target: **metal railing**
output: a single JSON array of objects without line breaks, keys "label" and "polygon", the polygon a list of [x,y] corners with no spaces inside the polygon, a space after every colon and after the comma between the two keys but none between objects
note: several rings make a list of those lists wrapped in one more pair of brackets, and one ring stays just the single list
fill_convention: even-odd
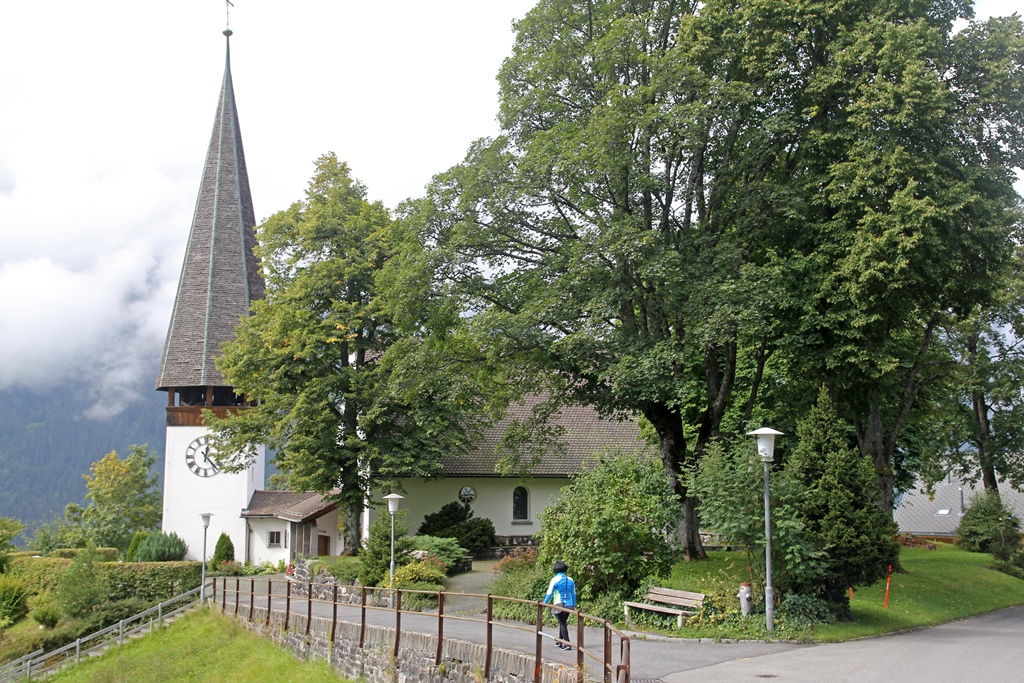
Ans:
[{"label": "metal railing", "polygon": [[129,637],[144,632],[150,632],[161,627],[165,620],[198,606],[199,587],[191,590],[101,630],[86,636],[55,650],[45,653],[39,650],[0,667],[0,683],[21,680],[30,680],[63,667],[80,662],[83,655],[87,656],[115,644],[120,645]]},{"label": "metal railing", "polygon": [[[358,603],[350,602],[347,594],[340,603],[337,584],[326,591],[324,584],[301,583],[305,596],[293,595],[292,587],[297,582],[265,579],[258,590],[254,578],[214,578],[212,599],[224,613],[232,613],[251,622],[255,620],[255,609],[266,604],[265,624],[270,625],[272,611],[283,611],[283,628],[287,631],[292,614],[305,616],[305,633],[309,635],[314,613],[314,605],[320,605],[317,616],[326,616],[329,607],[330,628],[329,641],[334,642],[337,628],[339,607],[358,611],[359,647],[364,648],[368,611],[393,613],[394,633],[392,647],[394,656],[398,656],[402,634],[402,615],[416,615],[420,628],[406,631],[421,633],[424,620],[435,623],[433,630],[437,637],[434,665],[441,665],[446,621],[477,622],[483,630],[484,647],[483,678],[488,679],[491,672],[495,628],[526,632],[533,635],[532,653],[534,660],[534,683],[541,683],[543,657],[542,646],[544,637],[575,647],[575,665],[581,682],[588,662],[600,668],[604,683],[630,683],[630,638],[609,621],[571,609],[567,611],[576,617],[575,642],[562,641],[542,632],[544,610],[552,607],[541,602],[493,595],[457,593],[369,587],[348,587],[358,593]],[[535,624],[494,619],[494,605],[499,602],[532,605],[536,610]],[[445,613],[446,600],[456,596],[461,599],[471,598],[485,600],[484,617]],[[427,595],[438,602],[436,613],[401,609],[403,596]],[[584,641],[587,624],[601,629],[601,645],[590,646]],[[315,597],[317,591],[330,597]],[[615,657],[615,639],[620,647]],[[354,619],[340,619],[348,623],[356,623]],[[284,610],[274,610],[275,604]]]}]

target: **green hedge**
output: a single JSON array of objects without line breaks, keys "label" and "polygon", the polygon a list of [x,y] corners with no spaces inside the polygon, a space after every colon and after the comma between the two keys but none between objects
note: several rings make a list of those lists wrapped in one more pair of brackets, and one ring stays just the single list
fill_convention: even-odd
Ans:
[{"label": "green hedge", "polygon": [[149,601],[165,600],[200,585],[202,568],[200,562],[176,562],[146,563],[99,563],[99,567],[108,572],[108,581],[111,591],[110,600],[115,601],[131,598],[137,598]]},{"label": "green hedge", "polygon": [[[52,550],[49,557],[67,559],[73,559],[79,554],[85,551],[85,548],[61,548]],[[108,548],[102,547],[94,549],[96,558],[102,561],[108,561],[112,562],[118,560],[118,552],[117,548]]]},{"label": "green hedge", "polygon": [[37,557],[26,555],[9,557],[6,569],[6,573],[22,580],[36,593],[48,592],[55,594],[61,577],[71,561],[67,559]]},{"label": "green hedge", "polygon": [[[106,572],[111,593],[110,600],[117,601],[132,598],[138,598],[149,601],[157,601],[169,598],[198,586],[201,580],[202,567],[200,562],[124,563],[116,562],[97,562],[97,569]],[[9,559],[6,572],[21,580],[36,593],[47,592],[56,594],[59,581],[71,560],[22,556]]]}]

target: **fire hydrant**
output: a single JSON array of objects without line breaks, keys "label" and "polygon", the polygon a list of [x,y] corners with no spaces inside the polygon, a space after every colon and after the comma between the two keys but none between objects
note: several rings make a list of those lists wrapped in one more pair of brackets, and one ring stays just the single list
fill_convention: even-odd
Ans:
[{"label": "fire hydrant", "polygon": [[742,582],[737,597],[740,601],[741,611],[743,617],[749,616],[752,610],[752,589],[751,584],[747,582]]}]

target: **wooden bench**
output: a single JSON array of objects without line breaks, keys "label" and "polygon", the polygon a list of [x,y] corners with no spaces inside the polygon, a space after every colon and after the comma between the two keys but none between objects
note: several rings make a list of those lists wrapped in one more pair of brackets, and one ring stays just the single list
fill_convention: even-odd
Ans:
[{"label": "wooden bench", "polygon": [[630,608],[674,615],[677,617],[677,626],[682,629],[684,617],[694,615],[703,606],[704,594],[690,592],[657,587],[651,587],[643,599],[650,602],[624,602],[624,611],[627,625],[630,624]]}]

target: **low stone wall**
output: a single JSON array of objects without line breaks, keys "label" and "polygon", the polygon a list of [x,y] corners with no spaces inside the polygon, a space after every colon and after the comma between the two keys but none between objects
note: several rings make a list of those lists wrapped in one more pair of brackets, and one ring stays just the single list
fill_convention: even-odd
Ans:
[{"label": "low stone wall", "polygon": [[[397,658],[393,653],[394,628],[366,625],[364,647],[359,648],[359,625],[338,621],[334,643],[329,642],[331,621],[322,617],[314,617],[306,636],[306,616],[292,614],[287,631],[283,627],[284,613],[273,612],[268,627],[265,608],[255,608],[252,622],[240,615],[234,617],[251,631],[272,640],[302,660],[316,659],[328,661],[338,674],[355,679],[363,678],[372,683],[478,683],[482,681],[485,658],[485,645],[447,639],[443,643],[441,664],[435,664],[437,641],[436,635],[402,631]],[[497,683],[531,683],[534,676],[534,657],[522,653],[496,648],[492,652],[490,680]],[[577,669],[554,663],[543,663],[541,683],[578,683]]]}]

